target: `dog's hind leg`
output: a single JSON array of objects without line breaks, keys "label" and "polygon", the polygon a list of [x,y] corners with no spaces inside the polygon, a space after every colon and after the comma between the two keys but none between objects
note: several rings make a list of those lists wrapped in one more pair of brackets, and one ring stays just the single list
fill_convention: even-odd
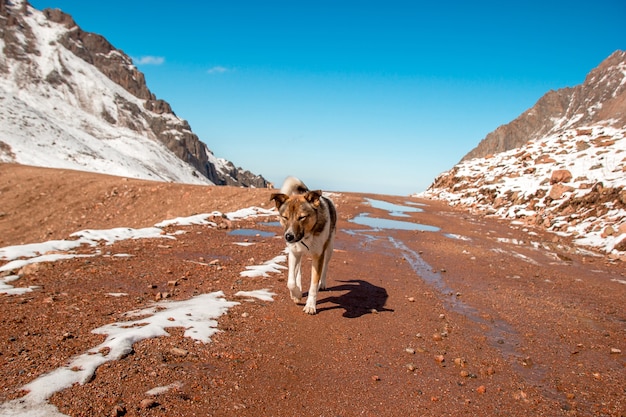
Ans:
[{"label": "dog's hind leg", "polygon": [[291,299],[296,303],[300,303],[302,296],[302,287],[301,280],[302,282],[301,271],[301,259],[302,255],[301,253],[295,254],[290,251],[288,263],[289,267],[288,272],[288,280],[287,285],[290,292]]}]

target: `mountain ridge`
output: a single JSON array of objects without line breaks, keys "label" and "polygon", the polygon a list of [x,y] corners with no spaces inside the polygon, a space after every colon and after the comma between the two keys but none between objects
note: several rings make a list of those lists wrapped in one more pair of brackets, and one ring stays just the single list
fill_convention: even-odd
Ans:
[{"label": "mountain ridge", "polygon": [[[7,116],[0,118],[0,130],[3,134],[0,145],[0,160],[56,167],[65,167],[109,173],[111,169],[120,174],[140,178],[192,183],[196,182],[220,185],[231,185],[262,188],[268,185],[265,179],[214,155],[192,131],[187,121],[178,117],[167,102],[157,98],[149,89],[142,74],[124,52],[116,48],[101,35],[83,31],[71,16],[58,9],[36,10],[26,1],[17,1],[10,4],[3,2],[0,11],[0,41],[4,53],[0,60],[0,106],[6,109]],[[163,154],[165,149],[191,168],[181,165],[168,156],[159,155],[168,162],[153,162],[152,155]],[[27,155],[23,153],[37,153],[40,148],[54,149],[54,157]],[[110,162],[94,161],[98,156],[113,158]],[[74,143],[61,151],[59,143]],[[105,149],[119,156],[104,155]],[[149,162],[142,161],[140,156],[148,156]],[[15,124],[22,125],[20,131],[15,131]],[[22,120],[31,120],[28,126],[23,125]],[[21,114],[15,114],[15,108],[20,108]],[[32,124],[40,124],[38,129],[33,129]],[[110,138],[120,138],[114,144]],[[33,146],[26,145],[34,139]],[[136,165],[136,173],[130,165]]]},{"label": "mountain ridge", "polygon": [[540,98],[533,106],[508,124],[502,125],[488,135],[473,149],[463,157],[461,161],[484,157],[490,154],[507,151],[523,145],[530,140],[539,138],[562,130],[587,126],[602,122],[609,126],[626,126],[626,85],[623,75],[626,71],[626,51],[617,50],[587,75],[583,84],[550,91]]}]

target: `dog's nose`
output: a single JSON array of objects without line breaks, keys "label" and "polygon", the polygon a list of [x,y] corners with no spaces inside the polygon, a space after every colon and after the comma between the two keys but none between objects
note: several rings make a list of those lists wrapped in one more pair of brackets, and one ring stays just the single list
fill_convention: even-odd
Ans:
[{"label": "dog's nose", "polygon": [[287,232],[284,237],[287,242],[293,242],[295,239],[295,235],[293,233],[289,232]]}]

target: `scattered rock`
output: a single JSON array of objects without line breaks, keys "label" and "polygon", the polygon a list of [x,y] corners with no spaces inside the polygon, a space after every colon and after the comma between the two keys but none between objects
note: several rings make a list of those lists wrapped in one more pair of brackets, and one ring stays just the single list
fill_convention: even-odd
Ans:
[{"label": "scattered rock", "polygon": [[189,352],[187,350],[180,348],[175,347],[170,349],[170,353],[171,353],[175,356],[179,356],[183,357],[188,355]]},{"label": "scattered rock", "polygon": [[126,414],[126,410],[124,406],[117,404],[119,405],[115,405],[109,414],[112,417],[120,417],[125,415]]},{"label": "scattered rock", "polygon": [[454,360],[454,364],[457,366],[461,367],[465,367],[466,365],[466,361],[462,358],[455,358]]},{"label": "scattered rock", "polygon": [[146,398],[141,401],[139,407],[142,409],[150,409],[155,407],[159,404],[158,403],[156,400],[150,398]]},{"label": "scattered rock", "polygon": [[555,183],[551,188],[548,195],[551,199],[556,200],[557,200],[561,199],[566,192],[569,192],[574,191],[574,187],[564,185],[559,183]]}]

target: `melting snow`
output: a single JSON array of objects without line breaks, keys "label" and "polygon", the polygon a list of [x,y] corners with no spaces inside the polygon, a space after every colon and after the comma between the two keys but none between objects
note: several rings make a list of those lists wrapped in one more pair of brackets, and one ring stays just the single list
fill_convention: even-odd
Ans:
[{"label": "melting snow", "polygon": [[[135,343],[148,338],[168,336],[167,328],[178,327],[186,329],[184,335],[202,343],[209,343],[213,335],[218,332],[216,320],[239,302],[227,301],[222,291],[199,295],[184,301],[161,301],[147,308],[128,312],[124,316],[127,320],[111,323],[92,330],[93,333],[106,335],[105,341],[84,353],[71,358],[68,364],[38,377],[23,387],[28,393],[22,397],[0,405],[0,416],[41,417],[66,417],[47,401],[51,395],[76,383],[83,384],[89,381],[98,367],[107,362],[119,359],[131,353]],[[0,260],[12,260],[3,266],[0,271],[9,271],[33,262],[47,262],[79,256],[97,256],[70,254],[40,254],[47,251],[71,250],[82,244],[95,245],[97,241],[105,240],[108,244],[124,239],[173,237],[165,235],[159,227],[141,229],[122,228],[107,230],[91,230],[78,232],[72,235],[80,238],[75,241],[52,241],[44,243],[0,248]],[[246,276],[268,276],[267,272],[278,272],[285,267],[278,264],[287,260],[283,254],[261,265],[247,267]],[[19,279],[19,275],[8,275],[0,283],[0,293],[15,294],[31,291],[36,287],[15,288],[8,284]],[[235,297],[254,298],[264,301],[272,301],[275,294],[266,289],[251,291],[239,291]],[[262,216],[276,213],[267,210],[251,208],[227,214],[227,218],[240,219],[249,216]],[[211,215],[201,215],[161,222],[160,225],[182,225],[197,224]],[[163,387],[157,387],[149,391],[147,395],[157,395],[170,389],[180,387],[179,382]],[[128,295],[124,293],[108,293],[107,295],[115,297]]]}]

